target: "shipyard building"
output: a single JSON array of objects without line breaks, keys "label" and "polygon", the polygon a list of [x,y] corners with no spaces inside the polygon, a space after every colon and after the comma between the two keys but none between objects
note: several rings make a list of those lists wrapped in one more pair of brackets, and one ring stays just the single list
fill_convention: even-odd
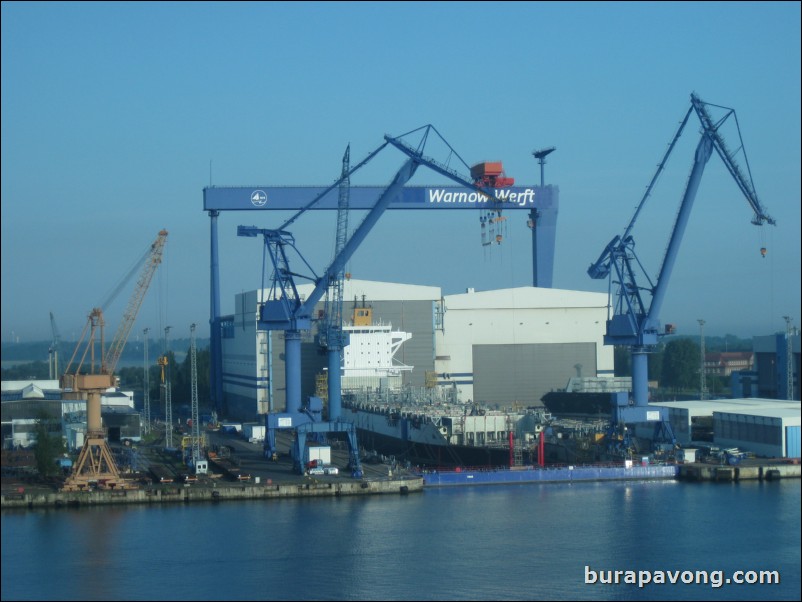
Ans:
[{"label": "shipyard building", "polygon": [[[563,387],[570,378],[578,376],[613,377],[613,349],[603,345],[608,298],[607,294],[534,287],[525,287],[481,292],[470,289],[461,294],[443,295],[439,287],[356,280],[344,281],[344,327],[352,326],[352,341],[359,337],[359,346],[344,349],[343,386],[431,388],[438,385],[452,389],[463,402],[477,402],[500,408],[539,405],[543,394]],[[269,411],[285,411],[284,341],[282,331],[258,331],[256,325],[261,291],[254,290],[235,295],[235,314],[223,317],[223,388],[228,418],[250,421]],[[316,324],[302,341],[302,398],[323,394],[327,360],[318,343]],[[370,366],[386,362],[388,345],[392,350],[392,374],[370,379]],[[352,324],[366,308],[370,314],[370,329]],[[297,287],[302,298],[313,288],[309,285]],[[323,302],[317,308],[318,317],[323,315]]]},{"label": "shipyard building", "polygon": [[[43,419],[47,430],[52,435],[62,435],[65,439],[68,450],[73,451],[83,446],[86,432],[86,400],[65,400],[58,380],[26,380],[22,381],[2,381],[1,421],[2,425],[2,445],[3,449],[27,448],[35,444],[37,423]],[[118,388],[110,388],[101,395],[101,418],[103,427],[107,430],[109,441],[118,442],[125,439],[140,441],[142,432],[142,416],[134,409],[134,391],[124,391]]]}]

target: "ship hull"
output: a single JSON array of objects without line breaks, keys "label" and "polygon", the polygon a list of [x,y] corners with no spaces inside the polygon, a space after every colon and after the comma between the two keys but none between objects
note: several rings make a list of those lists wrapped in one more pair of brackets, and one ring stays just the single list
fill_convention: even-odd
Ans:
[{"label": "ship hull", "polygon": [[[509,444],[505,441],[499,441],[492,445],[461,445],[451,443],[448,439],[449,434],[446,428],[421,417],[395,417],[390,413],[343,407],[342,418],[347,421],[353,422],[357,430],[359,445],[369,453],[374,452],[386,456],[394,456],[396,460],[407,461],[414,465],[452,467],[458,466],[485,467],[510,466],[511,462]],[[533,463],[537,459],[532,457],[531,451],[526,449],[520,459],[524,463]]]},{"label": "ship hull", "polygon": [[510,456],[508,448],[449,445],[435,445],[413,440],[403,440],[399,438],[369,430],[357,428],[358,439],[361,446],[367,450],[376,452],[386,456],[394,456],[415,465],[436,466],[464,466],[485,467],[510,466]]}]

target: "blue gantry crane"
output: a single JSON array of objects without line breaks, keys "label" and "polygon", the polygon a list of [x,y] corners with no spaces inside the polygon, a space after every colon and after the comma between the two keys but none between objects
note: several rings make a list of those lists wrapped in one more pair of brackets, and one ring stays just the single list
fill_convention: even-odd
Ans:
[{"label": "blue gantry crane", "polygon": [[[610,291],[616,284],[617,290],[613,314],[608,318],[604,344],[629,346],[632,354],[632,388],[634,407],[625,397],[617,402],[619,406],[614,415],[620,423],[639,423],[664,421],[658,410],[648,406],[648,355],[661,337],[672,332],[671,324],[661,331],[659,316],[670,278],[704,169],[714,149],[721,158],[754,212],[752,223],[759,225],[775,223],[762,206],[755,191],[745,150],[743,154],[746,172],[739,166],[720,133],[720,129],[728,119],[732,118],[736,124],[739,140],[738,150],[743,151],[743,143],[734,110],[705,103],[695,93],[691,95],[691,104],[624,233],[613,238],[596,261],[587,269],[590,277],[596,279],[610,278]],[[701,123],[701,138],[696,148],[693,165],[657,278],[652,281],[635,254],[635,243],[632,230],[639,215],[692,113],[697,115]],[[715,122],[707,109],[710,105],[726,111],[723,117]]]},{"label": "blue gantry crane", "polygon": [[[297,435],[293,452],[297,468],[302,468],[306,434],[327,432],[347,432],[349,439],[351,466],[354,474],[361,472],[353,425],[339,421],[341,403],[339,386],[335,387],[330,372],[329,379],[329,422],[322,421],[322,401],[312,397],[306,405],[301,402],[301,332],[311,328],[314,307],[331,287],[341,280],[344,267],[392,201],[414,174],[420,164],[485,197],[490,207],[499,202],[493,190],[482,186],[448,166],[423,154],[430,136],[437,136],[449,150],[449,161],[454,157],[469,171],[468,166],[432,125],[427,125],[397,137],[385,136],[385,142],[354,168],[346,167],[345,160],[341,177],[277,229],[262,229],[251,226],[238,226],[238,236],[253,237],[262,236],[264,241],[264,255],[261,290],[268,292],[260,301],[257,329],[284,331],[286,391],[286,413],[268,413],[266,420],[265,456],[270,457],[276,452],[275,431],[282,428],[295,429]],[[343,234],[343,241],[338,241],[335,257],[320,277],[298,251],[293,235],[285,228],[313,206],[330,191],[339,186],[342,201],[346,184],[354,172],[366,164],[389,144],[409,157],[350,236]],[[304,300],[299,296],[295,278],[304,278],[315,284],[312,291]],[[290,268],[290,251],[302,261],[309,273],[302,274]],[[421,132],[421,139],[415,147],[404,139]],[[269,257],[271,274],[269,288],[264,287]],[[340,365],[338,356],[335,372],[339,374]],[[331,324],[333,330],[342,324]]]}]

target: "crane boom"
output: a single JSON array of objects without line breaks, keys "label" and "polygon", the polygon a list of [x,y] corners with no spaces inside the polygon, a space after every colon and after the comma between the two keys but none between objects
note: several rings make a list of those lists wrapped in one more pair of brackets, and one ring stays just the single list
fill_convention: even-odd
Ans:
[{"label": "crane boom", "polygon": [[157,238],[152,244],[148,255],[139,277],[133,293],[129,301],[121,322],[103,359],[103,364],[101,369],[104,373],[113,374],[136,318],[155,271],[162,261],[164,248],[168,232],[164,228],[158,234]]}]

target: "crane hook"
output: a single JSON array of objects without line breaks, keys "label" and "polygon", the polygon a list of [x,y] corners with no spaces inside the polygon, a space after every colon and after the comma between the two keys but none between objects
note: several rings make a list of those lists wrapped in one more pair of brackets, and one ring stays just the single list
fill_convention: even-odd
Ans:
[{"label": "crane hook", "polygon": [[767,248],[762,246],[760,250],[761,256],[765,258],[767,253]]}]

